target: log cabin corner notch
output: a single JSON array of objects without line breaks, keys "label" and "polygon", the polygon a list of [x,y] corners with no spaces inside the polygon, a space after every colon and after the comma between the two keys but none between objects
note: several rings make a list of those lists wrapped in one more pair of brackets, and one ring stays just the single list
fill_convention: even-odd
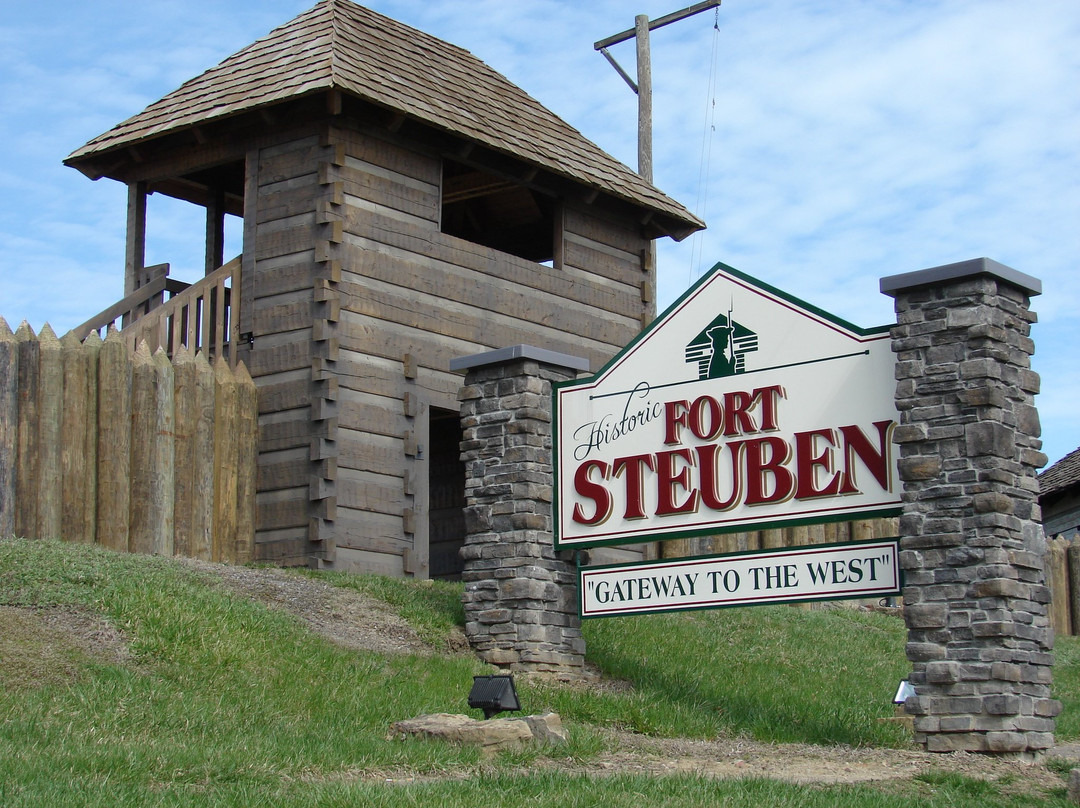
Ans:
[{"label": "log cabin corner notch", "polygon": [[[228,314],[215,349],[245,361],[260,391],[257,558],[284,564],[308,564],[427,577],[457,574],[463,477],[456,451],[459,375],[448,370],[451,358],[524,343],[585,357],[598,368],[656,314],[649,242],[664,235],[679,240],[704,226],[702,222],[469,53],[346,0],[323,1],[72,153],[64,162],[94,179],[108,176],[130,188],[124,294],[163,279],[143,266],[147,193],[163,193],[207,209],[206,270],[221,290],[203,306]],[[226,212],[243,217],[243,253],[224,276],[221,223]],[[201,282],[178,295],[196,295]]]}]

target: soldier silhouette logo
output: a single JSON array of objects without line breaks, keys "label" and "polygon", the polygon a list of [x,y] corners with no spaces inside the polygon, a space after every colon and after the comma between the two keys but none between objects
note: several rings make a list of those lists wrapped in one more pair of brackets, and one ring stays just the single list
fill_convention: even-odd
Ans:
[{"label": "soldier silhouette logo", "polygon": [[746,372],[746,355],[759,349],[757,334],[733,319],[733,306],[730,306],[726,315],[721,314],[712,321],[685,347],[685,362],[697,365],[698,380],[722,378]]}]

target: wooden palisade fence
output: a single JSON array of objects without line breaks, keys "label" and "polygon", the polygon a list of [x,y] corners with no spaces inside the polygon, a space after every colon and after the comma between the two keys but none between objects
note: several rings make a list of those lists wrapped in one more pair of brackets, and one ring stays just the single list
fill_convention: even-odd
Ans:
[{"label": "wooden palisade fence", "polygon": [[204,355],[180,346],[171,361],[161,348],[153,355],[144,341],[133,353],[115,329],[103,340],[94,332],[81,342],[73,331],[59,340],[47,324],[38,337],[25,322],[14,334],[0,317],[0,534],[98,544],[112,549],[236,563],[251,561],[254,547],[257,428],[256,389],[242,362],[233,371],[220,353],[212,368]]},{"label": "wooden palisade fence", "polygon": [[849,521],[840,521],[820,524],[792,526],[667,541],[663,545],[663,557],[686,557],[700,555],[741,552],[802,546],[878,539],[896,536],[898,529],[897,518],[878,518]]},{"label": "wooden palisade fence", "polygon": [[1050,618],[1054,632],[1059,635],[1073,635],[1080,634],[1080,533],[1074,532],[1071,537],[1060,535],[1048,538],[1046,560],[1046,579],[1051,590]]}]

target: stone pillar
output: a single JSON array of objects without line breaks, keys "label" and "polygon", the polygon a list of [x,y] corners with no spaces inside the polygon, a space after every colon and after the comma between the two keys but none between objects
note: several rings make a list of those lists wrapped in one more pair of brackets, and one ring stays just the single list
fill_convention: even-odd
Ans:
[{"label": "stone pillar", "polygon": [[473,648],[482,660],[515,671],[547,672],[572,677],[584,673],[584,650],[577,600],[577,573],[574,564],[556,557],[553,543],[552,382],[575,379],[579,370],[588,370],[587,360],[523,345],[454,360],[450,369],[467,371],[465,387],[461,391],[462,456],[466,469],[466,538],[462,553],[464,565],[466,633]]},{"label": "stone pillar", "polygon": [[897,323],[892,332],[896,364],[896,400],[901,420],[893,436],[900,449],[899,470],[904,485],[900,564],[905,573],[904,608],[915,696],[907,700],[918,742],[929,751],[969,751],[1034,756],[1053,746],[1054,719],[1061,705],[1050,698],[1053,637],[1048,615],[1049,591],[1045,582],[1036,469],[1044,465],[1038,416],[1032,400],[1040,384],[1028,361],[1035,348],[1028,332],[1036,317],[1029,309],[1029,296],[1041,293],[1041,282],[989,259],[979,259],[882,279],[881,291],[895,298]]}]

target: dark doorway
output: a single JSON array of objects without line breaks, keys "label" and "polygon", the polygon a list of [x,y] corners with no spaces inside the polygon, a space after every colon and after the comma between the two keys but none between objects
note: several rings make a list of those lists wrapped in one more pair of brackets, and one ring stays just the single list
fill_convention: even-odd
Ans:
[{"label": "dark doorway", "polygon": [[429,506],[428,510],[429,572],[431,578],[459,580],[464,566],[459,551],[464,542],[465,526],[463,509],[465,505],[465,469],[460,457],[460,443],[462,436],[459,416],[456,412],[431,408],[429,425]]}]

